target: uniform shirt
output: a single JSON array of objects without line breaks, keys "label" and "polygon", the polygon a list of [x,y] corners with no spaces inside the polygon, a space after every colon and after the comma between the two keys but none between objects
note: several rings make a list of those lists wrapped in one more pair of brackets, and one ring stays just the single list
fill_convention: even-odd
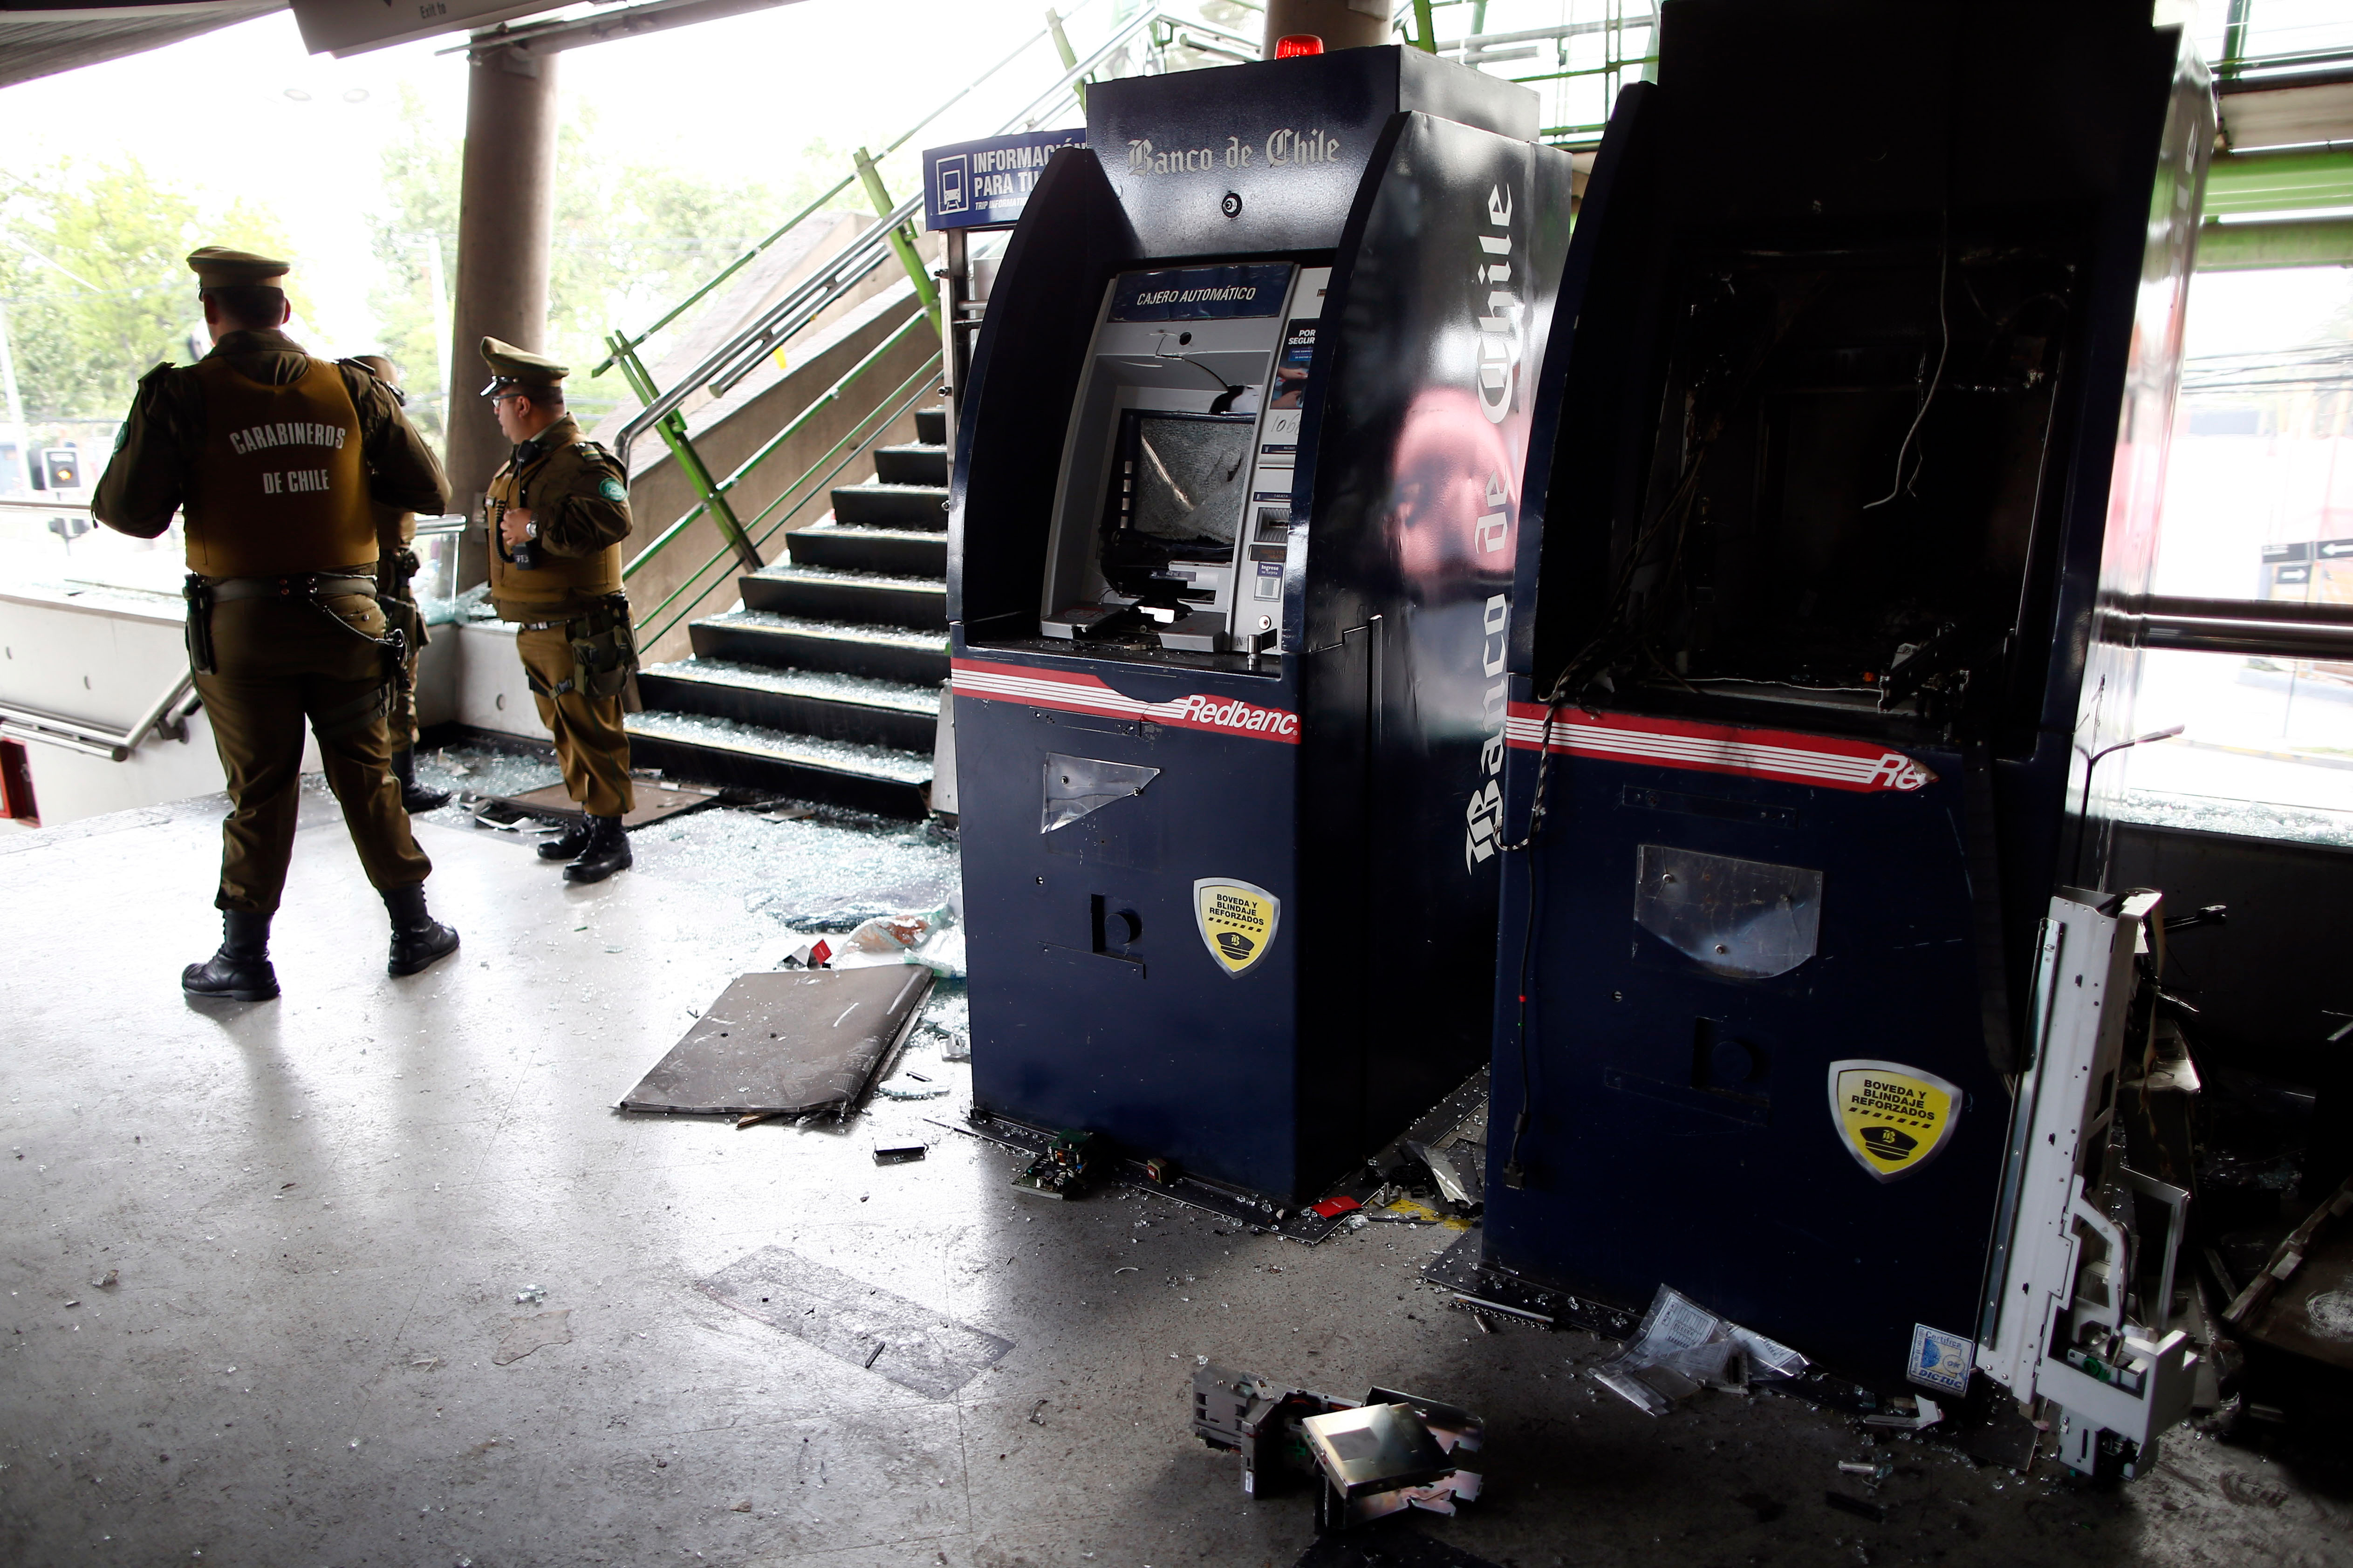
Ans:
[{"label": "uniform shirt", "polygon": [[[619,542],[632,531],[625,473],[617,460],[597,445],[584,441],[577,425],[568,415],[558,418],[534,439],[541,452],[518,472],[512,458],[499,469],[488,487],[492,546],[490,571],[491,599],[504,619],[532,621],[586,613],[604,596],[622,590]],[[497,538],[498,502],[530,510],[537,529],[540,565],[521,571],[505,559],[506,546]]]},{"label": "uniform shirt", "polygon": [[[164,532],[183,501],[188,478],[199,460],[206,433],[204,391],[194,376],[179,367],[161,366],[144,377],[92,500],[92,514],[100,523],[126,534],[151,539]],[[398,395],[362,365],[337,363],[358,416],[371,500],[406,511],[439,513],[447,509],[448,488],[438,458],[406,418]],[[226,358],[240,375],[269,385],[288,385],[301,378],[313,361],[298,343],[280,331],[237,330],[222,336],[206,358]]]}]

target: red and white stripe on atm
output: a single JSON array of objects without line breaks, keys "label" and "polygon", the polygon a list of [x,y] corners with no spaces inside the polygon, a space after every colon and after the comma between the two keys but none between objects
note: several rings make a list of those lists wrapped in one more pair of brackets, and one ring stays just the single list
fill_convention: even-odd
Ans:
[{"label": "red and white stripe on atm", "polygon": [[1240,700],[1196,693],[1166,701],[1148,702],[1121,694],[1096,676],[958,658],[952,661],[952,689],[956,696],[1018,703],[1062,711],[1085,712],[1293,744],[1298,743],[1300,721],[1294,712],[1254,705]]},{"label": "red and white stripe on atm", "polygon": [[[1865,741],[1688,721],[1599,712],[1564,706],[1554,717],[1548,748],[1557,754],[1775,780],[1856,792],[1913,792],[1935,781],[1937,775],[1913,758]],[[1535,751],[1545,744],[1546,707],[1538,703],[1512,703],[1506,721],[1506,740],[1513,748]]]}]

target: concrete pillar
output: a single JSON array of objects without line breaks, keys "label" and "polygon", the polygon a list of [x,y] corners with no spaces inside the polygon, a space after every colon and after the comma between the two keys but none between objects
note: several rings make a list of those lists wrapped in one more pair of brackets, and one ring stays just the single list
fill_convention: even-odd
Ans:
[{"label": "concrete pillar", "polygon": [[[507,47],[470,55],[467,128],[463,154],[445,459],[456,508],[479,520],[487,481],[510,451],[486,403],[475,395],[489,376],[478,353],[480,337],[494,336],[534,353],[546,348],[556,145],[556,58]],[[470,533],[460,562],[460,587],[471,586],[488,575],[482,543]]]},{"label": "concrete pillar", "polygon": [[1394,41],[1389,16],[1390,6],[1383,0],[1267,0],[1264,57],[1272,59],[1278,39],[1287,35],[1312,34],[1322,37],[1326,51],[1350,47],[1379,46]]}]

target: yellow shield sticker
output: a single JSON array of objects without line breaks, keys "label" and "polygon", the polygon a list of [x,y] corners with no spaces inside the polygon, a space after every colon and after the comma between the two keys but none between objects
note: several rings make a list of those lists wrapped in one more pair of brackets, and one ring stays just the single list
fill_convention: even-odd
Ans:
[{"label": "yellow shield sticker", "polygon": [[1877,1060],[1850,1059],[1830,1063],[1829,1082],[1831,1112],[1841,1143],[1864,1169],[1883,1184],[1914,1173],[1933,1159],[1949,1141],[1965,1101],[1964,1091],[1946,1079],[1906,1065]]},{"label": "yellow shield sticker", "polygon": [[1213,957],[1229,975],[1240,976],[1261,959],[1275,938],[1280,914],[1280,900],[1267,890],[1249,883],[1219,879],[1204,879],[1194,883],[1197,920],[1203,941]]}]

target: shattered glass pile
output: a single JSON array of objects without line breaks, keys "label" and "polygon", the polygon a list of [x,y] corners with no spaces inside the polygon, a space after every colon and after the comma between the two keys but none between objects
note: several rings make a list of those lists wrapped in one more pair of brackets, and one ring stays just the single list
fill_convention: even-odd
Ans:
[{"label": "shattered glass pile", "polygon": [[[712,805],[643,827],[630,834],[637,874],[702,886],[739,902],[747,920],[773,931],[776,941],[764,953],[764,966],[779,968],[796,947],[822,933],[837,946],[863,925],[888,917],[915,917],[924,923],[918,944],[885,961],[923,963],[938,976],[915,1038],[945,1061],[968,1058],[969,1040],[964,983],[960,864],[955,836],[932,823],[912,825],[831,808],[796,816],[764,804],[747,806]],[[419,784],[453,792],[449,804],[420,819],[470,831],[473,812],[485,797],[516,795],[558,782],[560,773],[551,757],[469,742],[417,756]],[[544,834],[528,829],[498,837],[515,839],[519,852],[536,847]]]}]

